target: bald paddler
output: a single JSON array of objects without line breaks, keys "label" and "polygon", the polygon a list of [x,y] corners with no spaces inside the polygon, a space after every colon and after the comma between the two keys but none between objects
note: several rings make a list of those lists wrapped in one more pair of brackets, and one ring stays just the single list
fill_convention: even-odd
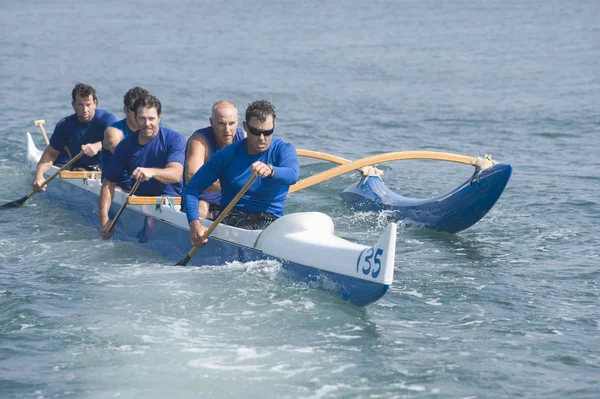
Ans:
[{"label": "bald paddler", "polygon": [[[186,158],[184,170],[184,184],[191,179],[201,166],[203,166],[209,158],[221,149],[235,142],[242,140],[246,137],[245,131],[240,127],[238,127],[239,121],[238,111],[236,105],[232,102],[228,100],[221,100],[212,105],[211,116],[209,119],[210,126],[195,131],[188,140],[186,151]],[[199,207],[198,211],[201,218],[205,218],[209,217],[209,212],[217,212],[221,197],[221,187],[218,180],[200,195]]]},{"label": "bald paddler", "polygon": [[285,203],[290,185],[294,184],[298,180],[299,166],[295,148],[281,139],[273,137],[276,116],[274,106],[265,99],[249,103],[243,125],[248,137],[216,152],[194,175],[185,187],[183,196],[187,218],[190,226],[190,235],[193,245],[200,246],[207,242],[203,235],[207,229],[199,222],[198,205],[199,198],[216,180],[220,180],[221,188],[221,209],[225,208],[250,178],[254,175],[259,176],[237,203],[235,207],[222,223],[246,229],[262,229],[279,217],[283,216]]}]

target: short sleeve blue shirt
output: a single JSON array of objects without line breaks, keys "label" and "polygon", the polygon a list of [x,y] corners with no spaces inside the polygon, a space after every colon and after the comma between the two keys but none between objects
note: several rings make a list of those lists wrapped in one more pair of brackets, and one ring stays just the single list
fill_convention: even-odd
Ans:
[{"label": "short sleeve blue shirt", "polygon": [[[54,164],[64,163],[69,160],[64,158],[66,154],[64,148],[68,148],[72,157],[81,152],[81,145],[102,141],[105,129],[116,121],[115,115],[105,110],[96,108],[94,118],[89,122],[84,124],[79,121],[76,114],[71,115],[58,122],[50,140],[50,146],[61,153]],[[92,157],[84,155],[72,166],[87,168],[100,164],[100,153]]]},{"label": "short sleeve blue shirt", "polygon": [[[142,145],[138,143],[139,132],[135,132],[120,142],[116,148],[112,158],[103,172],[103,178],[114,183],[119,182],[126,170],[130,175],[137,167],[158,168],[165,168],[169,163],[176,162],[184,166],[186,141],[182,135],[161,125],[158,134],[149,143]],[[153,179],[141,183],[135,194],[142,196],[158,196],[162,195],[177,196],[181,194],[183,184],[182,180],[175,184],[165,184]]]}]

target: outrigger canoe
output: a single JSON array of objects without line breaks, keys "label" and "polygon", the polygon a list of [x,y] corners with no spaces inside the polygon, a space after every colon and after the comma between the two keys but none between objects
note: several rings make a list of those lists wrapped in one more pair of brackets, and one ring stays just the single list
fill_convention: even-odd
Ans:
[{"label": "outrigger canoe", "polygon": [[[358,183],[348,187],[339,195],[352,209],[362,211],[384,211],[389,221],[405,220],[420,226],[443,232],[454,233],[464,230],[476,223],[494,206],[505,188],[512,173],[512,165],[505,163],[498,163],[492,160],[490,155],[480,158],[440,152],[420,151],[395,152],[368,157],[354,162],[340,157],[308,150],[299,150],[297,155],[325,160],[340,164],[341,165],[298,182],[290,191],[293,192],[349,171],[359,170],[362,176]],[[432,198],[420,199],[404,197],[390,190],[381,179],[383,173],[371,165],[384,162],[410,159],[424,159],[441,160],[469,164],[475,167],[473,175],[458,187],[446,193]]]},{"label": "outrigger canoe", "polygon": [[[200,266],[216,266],[235,261],[244,262],[273,259],[280,262],[290,275],[319,288],[325,289],[358,306],[366,306],[380,299],[387,291],[393,281],[396,244],[396,223],[390,223],[375,245],[367,246],[351,242],[335,235],[333,222],[329,216],[317,211],[284,215],[263,230],[246,230],[221,224],[217,226],[206,245],[200,248],[190,260],[189,265]],[[180,211],[173,198],[132,196],[116,225],[114,239],[137,242],[156,251],[166,258],[175,262],[187,254],[190,249],[189,228],[185,214]],[[48,184],[45,196],[68,209],[76,211],[98,229],[98,202],[101,185],[100,179],[88,172],[81,175],[67,173]],[[42,153],[36,147],[29,132],[27,135],[27,159],[30,169],[35,170]],[[116,190],[110,214],[112,219],[127,198],[129,193]],[[201,219],[202,223],[208,227],[212,221]],[[54,166],[47,174],[59,170]]]}]

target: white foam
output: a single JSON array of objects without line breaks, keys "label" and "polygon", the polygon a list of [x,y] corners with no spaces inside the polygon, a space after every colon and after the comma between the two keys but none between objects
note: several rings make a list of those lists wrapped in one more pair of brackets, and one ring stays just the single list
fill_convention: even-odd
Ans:
[{"label": "white foam", "polygon": [[192,368],[201,368],[220,371],[228,371],[251,372],[258,372],[262,370],[262,367],[255,365],[229,365],[210,363],[205,359],[195,359],[188,362],[188,366]]},{"label": "white foam", "polygon": [[415,290],[410,290],[412,291],[402,291],[400,292],[407,295],[411,295],[420,298],[423,296],[422,294]]},{"label": "white foam", "polygon": [[346,370],[350,368],[357,367],[357,365],[353,364],[345,364],[333,369],[330,373],[333,374],[337,374],[342,373]]},{"label": "white foam", "polygon": [[309,397],[307,398],[314,399],[319,399],[325,397],[334,392],[345,386],[344,384],[339,384],[337,385],[325,385],[320,388],[316,390],[315,395]]},{"label": "white foam", "polygon": [[431,299],[425,302],[428,304],[434,306],[440,306],[443,304],[437,301],[439,301],[439,298],[434,298],[436,299]]},{"label": "white foam", "polygon": [[269,352],[261,354],[258,354],[254,348],[238,348],[237,350],[236,348],[237,356],[234,362],[238,363],[249,359],[256,359],[265,358],[271,355],[271,353]]},{"label": "white foam", "polygon": [[323,335],[323,336],[329,338],[337,338],[341,339],[346,340],[360,339],[361,337],[362,336],[344,335],[332,333],[331,333]]}]

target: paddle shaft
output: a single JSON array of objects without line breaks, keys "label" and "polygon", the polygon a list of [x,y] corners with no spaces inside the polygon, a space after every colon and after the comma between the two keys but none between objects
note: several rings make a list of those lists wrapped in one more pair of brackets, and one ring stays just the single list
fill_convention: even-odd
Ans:
[{"label": "paddle shaft", "polygon": [[[84,153],[80,152],[68,162],[64,165],[61,167],[42,183],[41,187],[45,186],[46,185],[59,175],[61,171],[67,169],[84,155]],[[30,198],[33,195],[38,191],[31,191],[28,195],[27,193],[26,199]]]},{"label": "paddle shaft", "polygon": [[[216,228],[233,208],[253,183],[257,177],[256,175],[253,175],[238,193],[210,226],[204,234],[204,238],[208,238]],[[186,265],[200,247],[194,246],[188,253],[184,259],[177,263],[177,265],[184,266]]]},{"label": "paddle shaft", "polygon": [[441,152],[423,151],[411,151],[386,153],[367,157],[354,161],[350,161],[327,154],[320,153],[307,150],[297,150],[297,153],[302,156],[326,160],[332,162],[341,163],[341,165],[301,180],[290,187],[289,193],[291,193],[304,189],[351,171],[379,163],[392,161],[421,159],[440,160],[468,164],[477,166],[477,158],[461,155]]},{"label": "paddle shaft", "polygon": [[47,146],[48,144],[49,146],[49,140],[46,132],[44,126],[45,120],[37,120],[33,122],[36,125],[40,128],[43,136]]},{"label": "paddle shaft", "polygon": [[114,219],[113,219],[109,228],[109,232],[112,232],[118,220],[128,203],[128,201],[129,197],[133,196],[135,192],[141,183],[142,182],[141,180],[137,180],[133,187],[131,189],[127,198],[123,203],[116,214]]},{"label": "paddle shaft", "polygon": [[[51,181],[60,174],[60,172],[69,167],[79,159],[83,154],[83,152],[81,152],[78,154],[54,173],[42,183],[41,187],[43,187]],[[6,209],[15,207],[20,206],[26,202],[30,197],[34,195],[38,191],[33,190],[25,196],[19,199],[2,205],[0,209]]]}]

